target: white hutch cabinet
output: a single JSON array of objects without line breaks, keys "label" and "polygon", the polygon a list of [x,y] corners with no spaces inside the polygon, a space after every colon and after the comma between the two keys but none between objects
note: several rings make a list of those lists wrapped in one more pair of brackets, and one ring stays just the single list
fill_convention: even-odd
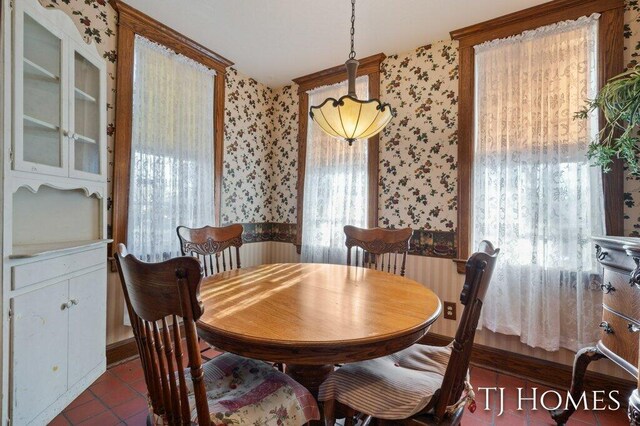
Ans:
[{"label": "white hutch cabinet", "polygon": [[37,0],[2,0],[2,132],[3,136],[2,235],[2,396],[3,424],[24,425],[29,424],[44,425],[53,418],[105,371],[107,250],[106,227],[106,64],[93,44],[87,44],[69,16],[59,10],[43,8]]}]

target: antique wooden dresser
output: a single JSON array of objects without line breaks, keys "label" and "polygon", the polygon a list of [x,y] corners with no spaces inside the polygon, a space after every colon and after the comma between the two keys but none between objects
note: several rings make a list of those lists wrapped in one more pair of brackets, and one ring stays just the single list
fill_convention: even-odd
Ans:
[{"label": "antique wooden dresser", "polygon": [[[625,370],[638,381],[640,324],[640,238],[610,237],[595,237],[596,256],[602,268],[602,278],[601,289],[603,293],[603,306],[600,339],[595,347],[588,347],[578,351],[575,357],[572,383],[570,391],[576,402],[583,391],[583,377],[590,362],[606,357]],[[629,416],[631,424],[640,425],[640,382],[629,401]],[[552,416],[558,424],[564,424],[574,410],[552,412]]]}]

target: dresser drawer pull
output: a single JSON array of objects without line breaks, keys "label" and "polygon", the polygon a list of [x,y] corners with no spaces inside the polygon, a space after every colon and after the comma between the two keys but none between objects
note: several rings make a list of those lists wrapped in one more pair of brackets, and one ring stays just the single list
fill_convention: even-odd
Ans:
[{"label": "dresser drawer pull", "polygon": [[609,294],[611,292],[616,290],[610,282],[606,283],[608,284],[601,284],[601,289],[605,294]]},{"label": "dresser drawer pull", "polygon": [[608,253],[605,251],[603,251],[601,246],[596,244],[595,246],[596,252],[596,258],[600,261],[601,261],[606,257]]},{"label": "dresser drawer pull", "polygon": [[613,334],[614,332],[608,322],[604,321],[600,323],[599,327],[603,328],[603,331],[607,334]]},{"label": "dresser drawer pull", "polygon": [[628,330],[633,333],[635,333],[640,332],[640,327],[632,323],[628,323]]}]

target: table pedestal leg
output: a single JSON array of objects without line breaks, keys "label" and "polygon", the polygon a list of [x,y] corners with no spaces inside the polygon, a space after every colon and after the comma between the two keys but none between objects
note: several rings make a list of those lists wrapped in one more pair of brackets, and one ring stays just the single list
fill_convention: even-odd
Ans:
[{"label": "table pedestal leg", "polygon": [[286,373],[300,384],[306,387],[313,396],[317,399],[319,387],[329,374],[334,370],[334,366],[330,364],[322,365],[306,365],[286,364]]}]

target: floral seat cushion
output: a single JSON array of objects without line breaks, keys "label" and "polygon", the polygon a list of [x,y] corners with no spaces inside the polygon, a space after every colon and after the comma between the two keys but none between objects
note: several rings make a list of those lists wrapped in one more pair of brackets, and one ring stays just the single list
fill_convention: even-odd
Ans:
[{"label": "floral seat cushion", "polygon": [[434,394],[441,386],[451,352],[451,346],[439,347],[416,344],[406,349],[384,357],[345,365],[332,373],[320,387],[318,401],[324,401],[333,399],[358,411],[382,419],[405,419],[422,411],[429,403]]},{"label": "floral seat cushion", "polygon": [[[288,376],[276,370],[270,365],[264,362],[226,353],[206,362],[203,366],[209,411],[212,425],[231,425],[235,424],[256,425],[298,426],[320,418],[319,411],[315,400],[308,390]],[[197,412],[190,374],[187,369],[186,375],[189,388],[189,399],[192,423],[197,423]],[[163,416],[153,415],[155,425],[169,425],[168,420]]]}]

